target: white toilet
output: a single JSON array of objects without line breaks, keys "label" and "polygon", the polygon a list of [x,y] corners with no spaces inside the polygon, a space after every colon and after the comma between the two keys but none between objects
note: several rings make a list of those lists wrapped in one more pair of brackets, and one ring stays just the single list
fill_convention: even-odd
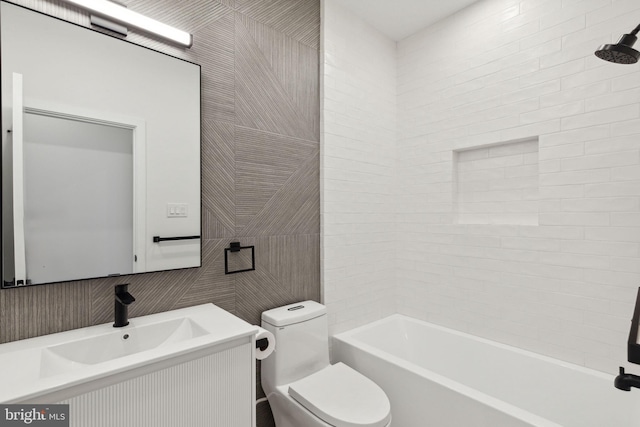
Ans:
[{"label": "white toilet", "polygon": [[343,363],[329,364],[328,331],[326,307],[314,301],[306,301],[262,312],[262,327],[275,335],[275,352],[263,360],[261,373],[262,385],[271,407],[277,427],[391,427],[390,403],[384,391],[372,381]]}]

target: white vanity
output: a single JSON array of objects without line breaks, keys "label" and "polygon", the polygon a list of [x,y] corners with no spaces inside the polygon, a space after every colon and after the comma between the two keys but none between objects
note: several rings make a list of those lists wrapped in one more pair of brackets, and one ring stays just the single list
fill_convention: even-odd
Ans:
[{"label": "white vanity", "polygon": [[211,304],[192,307],[130,319],[130,325],[115,329],[111,323],[23,340],[0,345],[0,403],[69,404],[71,427],[137,427],[202,426],[251,427],[255,425],[255,335],[258,328]]}]

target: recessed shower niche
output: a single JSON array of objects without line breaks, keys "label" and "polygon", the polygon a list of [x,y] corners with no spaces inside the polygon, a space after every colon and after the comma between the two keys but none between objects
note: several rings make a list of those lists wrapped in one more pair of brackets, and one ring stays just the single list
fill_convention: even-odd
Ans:
[{"label": "recessed shower niche", "polygon": [[539,145],[536,137],[453,151],[453,168],[455,219],[458,224],[483,224],[538,225],[538,195],[539,191],[538,172],[538,157]]}]

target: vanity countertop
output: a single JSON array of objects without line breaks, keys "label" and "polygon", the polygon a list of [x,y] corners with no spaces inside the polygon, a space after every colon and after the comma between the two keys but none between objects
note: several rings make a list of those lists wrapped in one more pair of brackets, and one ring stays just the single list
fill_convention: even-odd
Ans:
[{"label": "vanity countertop", "polygon": [[114,328],[112,323],[104,324],[2,344],[0,346],[0,403],[54,403],[69,395],[72,388],[78,394],[96,388],[96,383],[100,383],[100,387],[116,383],[141,374],[153,371],[215,352],[218,347],[225,348],[242,341],[249,342],[258,331],[257,327],[212,304],[204,304],[130,319],[130,325],[120,328]]}]

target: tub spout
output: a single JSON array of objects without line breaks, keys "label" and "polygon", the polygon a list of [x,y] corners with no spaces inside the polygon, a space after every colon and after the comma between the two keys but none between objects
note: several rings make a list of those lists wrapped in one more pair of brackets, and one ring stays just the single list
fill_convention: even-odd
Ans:
[{"label": "tub spout", "polygon": [[615,378],[614,383],[615,387],[621,390],[626,391],[630,391],[631,387],[640,388],[640,376],[635,375],[626,373],[623,367],[620,367],[619,375]]}]

